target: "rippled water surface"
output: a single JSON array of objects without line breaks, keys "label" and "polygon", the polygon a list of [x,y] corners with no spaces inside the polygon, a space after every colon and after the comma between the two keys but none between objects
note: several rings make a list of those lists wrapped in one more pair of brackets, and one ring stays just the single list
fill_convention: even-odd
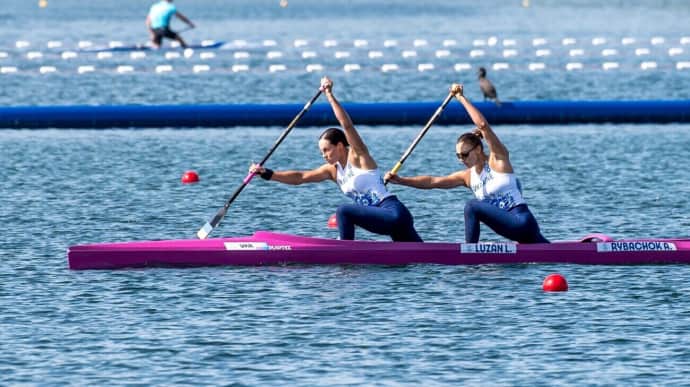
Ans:
[{"label": "rippled water surface", "polygon": [[[647,266],[499,265],[464,267],[416,265],[402,267],[312,266],[122,270],[73,272],[67,269],[66,247],[89,242],[191,238],[241,181],[251,160],[259,160],[284,128],[0,131],[1,196],[0,217],[4,225],[0,256],[0,380],[2,384],[95,385],[124,384],[264,385],[383,384],[426,385],[685,384],[689,377],[690,268],[681,265]],[[411,47],[414,39],[427,39],[434,48],[452,37],[469,50],[474,39],[515,39],[530,51],[533,38],[544,37],[557,45],[570,35],[588,42],[600,35],[620,39],[631,34],[654,50],[648,39],[665,35],[664,53],[688,34],[685,2],[645,2],[631,7],[627,2],[536,2],[523,9],[518,2],[365,2],[291,1],[285,10],[272,1],[178,1],[178,7],[200,25],[188,37],[259,42],[269,38],[294,51],[295,39],[352,41],[364,38],[381,47],[384,39],[396,39]],[[508,148],[530,205],[548,239],[574,239],[594,231],[617,237],[682,237],[690,235],[690,187],[684,173],[690,142],[689,125],[637,125],[499,126],[494,128]],[[266,71],[157,74],[147,69],[126,75],[103,71],[80,75],[63,70],[61,59],[46,54],[40,64],[26,58],[25,52],[53,39],[73,45],[80,40],[133,42],[142,38],[144,6],[135,1],[82,3],[52,0],[40,13],[34,2],[13,1],[0,14],[0,50],[9,53],[0,66],[18,66],[19,73],[0,74],[0,102],[4,105],[241,102],[304,102],[311,96],[320,74],[289,70],[275,75]],[[512,70],[493,72],[495,82],[507,99],[687,99],[686,74],[671,67],[677,60],[664,56],[655,72],[641,72],[635,54],[625,54],[620,71],[612,73],[590,67],[581,72]],[[335,238],[325,220],[344,199],[332,183],[290,187],[257,179],[235,201],[216,235],[244,235],[262,229]],[[441,100],[450,81],[474,82],[474,74],[451,71],[419,72],[414,67],[392,74],[370,69],[358,73],[332,72],[341,99],[355,101]],[[395,186],[395,192],[409,206],[421,235],[428,241],[458,241],[463,238],[462,207],[471,194],[467,190],[424,191]],[[452,142],[466,127],[433,127],[405,164],[404,174],[445,173],[458,169]],[[321,164],[315,141],[322,128],[295,128],[268,163],[273,168],[310,168]],[[392,167],[420,127],[362,127],[358,128],[382,168]],[[567,293],[543,293],[540,283],[551,272],[561,272],[571,285]],[[202,180],[196,185],[180,185],[182,172],[197,169]],[[113,68],[119,59],[81,58],[84,62]],[[33,70],[49,62],[63,71],[45,75]],[[488,229],[482,229],[482,240],[501,240]],[[16,40],[32,41],[31,49],[16,48]],[[381,239],[375,235],[357,231],[361,239]],[[329,57],[326,66],[343,66]],[[517,12],[529,13],[529,17],[511,17]]]}]

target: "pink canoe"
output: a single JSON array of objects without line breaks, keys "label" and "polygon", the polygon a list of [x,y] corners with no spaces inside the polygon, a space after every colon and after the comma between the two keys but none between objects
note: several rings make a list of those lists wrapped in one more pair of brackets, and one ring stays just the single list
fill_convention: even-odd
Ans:
[{"label": "pink canoe", "polygon": [[535,263],[562,263],[620,265],[675,263],[690,263],[690,239],[652,239],[614,240],[602,234],[591,234],[580,241],[558,242],[547,244],[485,243],[470,244],[465,243],[350,241],[343,241],[260,231],[251,236],[230,238],[215,238],[204,240],[169,240],[94,244],[73,246],[68,249],[69,269],[108,269],[146,267],[184,267],[226,265],[340,264],[404,265],[409,264],[435,264],[458,265]]}]

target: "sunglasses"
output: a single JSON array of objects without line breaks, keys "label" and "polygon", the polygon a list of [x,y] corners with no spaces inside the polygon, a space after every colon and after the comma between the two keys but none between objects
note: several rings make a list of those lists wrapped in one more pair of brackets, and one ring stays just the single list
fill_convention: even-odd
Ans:
[{"label": "sunglasses", "polygon": [[469,155],[479,144],[479,143],[476,144],[470,149],[465,152],[456,153],[457,158],[461,160],[462,160],[466,159]]}]

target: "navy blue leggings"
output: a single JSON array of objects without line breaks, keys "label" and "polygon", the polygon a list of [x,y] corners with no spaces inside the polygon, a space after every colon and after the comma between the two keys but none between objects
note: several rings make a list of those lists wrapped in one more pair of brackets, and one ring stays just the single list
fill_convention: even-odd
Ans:
[{"label": "navy blue leggings", "polygon": [[395,241],[423,242],[414,227],[412,216],[407,208],[394,195],[386,198],[377,206],[366,206],[355,204],[345,204],[338,207],[336,214],[340,237],[341,240],[353,240],[355,236],[355,226],[360,226],[366,230],[377,234],[388,235]]},{"label": "navy blue leggings", "polygon": [[538,224],[536,220],[525,203],[508,210],[501,209],[488,202],[476,199],[472,199],[467,202],[464,209],[465,227],[465,241],[468,243],[478,243],[480,234],[480,222],[485,224],[498,234],[511,240],[521,243],[550,243],[541,233]]}]

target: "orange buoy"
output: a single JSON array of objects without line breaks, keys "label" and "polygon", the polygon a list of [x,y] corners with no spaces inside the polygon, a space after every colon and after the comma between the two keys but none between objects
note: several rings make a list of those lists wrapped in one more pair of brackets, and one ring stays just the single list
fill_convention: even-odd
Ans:
[{"label": "orange buoy", "polygon": [[555,291],[568,291],[568,285],[566,279],[561,275],[557,273],[548,275],[543,282],[543,290],[548,292]]},{"label": "orange buoy", "polygon": [[328,228],[334,229],[338,227],[337,225],[337,221],[336,214],[332,214],[329,218],[327,224]]},{"label": "orange buoy", "polygon": [[192,170],[190,170],[185,172],[184,173],[181,178],[181,182],[184,184],[191,184],[199,182],[199,178],[198,173]]}]

